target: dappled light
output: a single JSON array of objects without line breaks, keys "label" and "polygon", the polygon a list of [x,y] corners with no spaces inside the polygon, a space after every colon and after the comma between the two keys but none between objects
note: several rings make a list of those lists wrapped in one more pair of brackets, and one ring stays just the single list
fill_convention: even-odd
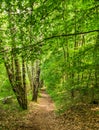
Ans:
[{"label": "dappled light", "polygon": [[97,0],[0,0],[0,130],[99,130],[99,1]]}]

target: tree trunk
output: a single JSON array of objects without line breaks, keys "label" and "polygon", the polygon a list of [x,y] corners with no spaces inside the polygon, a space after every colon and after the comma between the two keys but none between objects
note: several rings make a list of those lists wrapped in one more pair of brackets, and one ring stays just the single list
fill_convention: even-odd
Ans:
[{"label": "tree trunk", "polygon": [[28,62],[26,65],[28,77],[30,85],[31,90],[33,87],[33,83],[32,79],[33,81],[32,76],[32,69],[33,71],[32,66],[31,64],[30,66],[31,68],[29,68]]},{"label": "tree trunk", "polygon": [[26,86],[26,71],[25,64],[24,57],[22,57],[22,70],[23,76],[22,74],[23,78],[23,85],[24,93],[23,100],[24,98],[24,102],[25,106],[24,104],[26,110],[27,108],[27,99]]},{"label": "tree trunk", "polygon": [[5,50],[3,46],[2,49],[5,53],[3,53],[4,64],[5,64],[6,69],[9,80],[13,90],[15,94],[19,104],[20,105],[22,109],[27,109],[27,104],[26,89],[25,78],[25,74],[24,61],[23,64],[23,86],[22,84],[22,80],[20,68],[18,59],[16,55],[15,54],[14,56],[12,52],[9,53],[4,51]]},{"label": "tree trunk", "polygon": [[[13,90],[15,94],[19,104],[22,109],[27,109],[27,102],[26,91],[25,81],[25,77],[24,73],[26,72],[23,72],[24,87],[25,86],[24,88],[23,86],[22,77],[20,68],[19,59],[17,52],[15,51],[16,49],[16,44],[17,46],[16,39],[16,33],[17,33],[16,29],[16,25],[12,23],[14,23],[15,22],[14,15],[11,15],[11,12],[12,10],[10,2],[6,3],[8,4],[8,16],[9,28],[11,41],[12,51],[8,53],[9,52],[4,52],[3,57],[4,55],[4,61],[7,72],[9,79],[10,82]],[[24,65],[23,67],[23,71],[24,71]]]},{"label": "tree trunk", "polygon": [[38,95],[38,91],[40,84],[40,68],[39,64],[41,64],[39,62],[41,61],[37,60],[36,59],[35,66],[35,71],[36,69],[35,74],[36,72],[33,82],[33,94],[32,101],[38,102],[37,101]]},{"label": "tree trunk", "polygon": [[16,94],[16,95],[18,102],[22,109],[27,109],[27,103],[26,90],[25,76],[25,74],[24,61],[22,64],[23,78],[23,83],[22,81],[21,72],[19,62],[17,56],[15,59],[15,74],[16,78],[15,83],[15,88],[14,86]]}]

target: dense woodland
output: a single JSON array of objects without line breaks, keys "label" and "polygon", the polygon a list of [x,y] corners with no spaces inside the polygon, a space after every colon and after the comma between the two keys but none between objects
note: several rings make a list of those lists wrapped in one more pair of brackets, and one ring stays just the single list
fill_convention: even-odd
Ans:
[{"label": "dense woodland", "polygon": [[63,111],[72,106],[80,103],[93,104],[99,104],[99,1],[97,0],[0,0],[0,101],[4,104],[9,102],[10,98],[17,99],[18,103],[22,109],[28,109],[28,102],[31,100],[36,102],[41,89],[43,86],[50,95],[54,101],[56,105],[59,110]]}]

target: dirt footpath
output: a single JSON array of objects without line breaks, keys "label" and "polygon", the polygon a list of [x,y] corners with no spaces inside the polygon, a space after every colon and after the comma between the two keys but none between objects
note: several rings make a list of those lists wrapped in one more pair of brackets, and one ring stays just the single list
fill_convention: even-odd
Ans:
[{"label": "dirt footpath", "polygon": [[24,124],[22,130],[23,130],[23,128],[27,130],[29,129],[30,130],[58,130],[57,125],[57,123],[55,113],[55,106],[53,102],[49,96],[45,91],[40,92],[42,93],[37,103],[33,103],[31,102],[29,106],[29,111],[26,117],[25,118]]},{"label": "dirt footpath", "polygon": [[15,113],[7,111],[1,111],[0,120],[0,130],[99,130],[99,106],[95,105],[84,105],[86,104],[81,105],[77,105],[73,107],[61,115],[56,115],[55,112],[55,106],[53,102],[47,93],[43,90],[41,91],[41,95],[39,98],[37,103],[30,102],[29,106],[29,110],[25,113],[21,113],[15,112]]},{"label": "dirt footpath", "polygon": [[24,130],[57,130],[99,130],[99,114],[95,114],[98,112],[99,112],[99,106],[81,105],[75,106],[73,107],[69,110],[64,113],[64,114],[56,116],[55,111],[55,106],[53,102],[49,96],[45,91],[40,92],[42,93],[41,97],[39,98],[38,103],[35,103],[35,104],[31,102],[29,108],[30,108],[26,118],[25,119],[24,124],[22,129],[19,130]]}]

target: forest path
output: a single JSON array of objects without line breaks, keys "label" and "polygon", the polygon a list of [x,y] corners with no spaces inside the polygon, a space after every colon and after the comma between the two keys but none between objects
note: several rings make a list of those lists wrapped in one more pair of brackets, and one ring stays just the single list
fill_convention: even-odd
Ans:
[{"label": "forest path", "polygon": [[[60,130],[60,129],[59,125],[57,125],[58,123],[56,118],[57,118],[55,114],[55,106],[52,100],[48,94],[47,94],[45,90],[41,90],[41,94],[39,98],[38,97],[38,102],[36,103],[31,102],[29,105],[29,111],[26,117],[25,118],[24,122],[22,126],[21,125],[19,130]],[[62,128],[61,130],[63,130]]]},{"label": "forest path", "polygon": [[61,115],[56,115],[55,112],[55,107],[54,103],[50,97],[46,92],[47,91],[43,90],[41,91],[41,95],[38,99],[38,103],[35,103],[31,102],[29,106],[29,111],[23,123],[22,128],[20,125],[20,129],[17,130],[99,130],[99,114],[95,114],[99,112],[99,106],[85,105],[84,104],[82,105],[74,106],[63,114]]},{"label": "forest path", "polygon": [[28,111],[23,112],[25,111],[20,112],[15,109],[14,111],[7,109],[9,110],[2,110],[4,109],[0,108],[0,130],[99,130],[99,105],[95,105],[89,104],[90,105],[83,104],[79,104],[75,106],[73,106],[68,110],[64,113],[60,115],[56,115],[55,112],[55,108],[56,110],[54,103],[50,97],[46,92],[45,90],[41,90],[41,94],[38,99],[38,101],[37,103],[31,102],[29,103],[29,107]]}]

